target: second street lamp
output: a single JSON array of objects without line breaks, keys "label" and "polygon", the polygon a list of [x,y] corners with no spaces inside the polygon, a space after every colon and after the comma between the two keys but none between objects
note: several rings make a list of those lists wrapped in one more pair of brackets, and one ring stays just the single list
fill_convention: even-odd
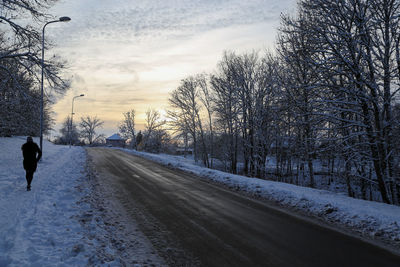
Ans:
[{"label": "second street lamp", "polygon": [[69,140],[69,147],[71,147],[72,143],[72,133],[73,121],[73,117],[74,113],[73,110],[74,106],[74,102],[75,98],[82,97],[85,95],[83,94],[76,96],[73,97],[72,101],[72,105],[71,116],[70,123]]},{"label": "second street lamp", "polygon": [[44,91],[43,87],[44,81],[44,58],[45,38],[45,30],[46,26],[52,23],[61,22],[67,22],[71,20],[71,18],[65,16],[61,17],[57,20],[47,22],[43,27],[42,32],[42,49],[41,70],[41,91],[40,112],[40,148],[43,154],[43,116],[44,110],[43,112],[44,106]]}]

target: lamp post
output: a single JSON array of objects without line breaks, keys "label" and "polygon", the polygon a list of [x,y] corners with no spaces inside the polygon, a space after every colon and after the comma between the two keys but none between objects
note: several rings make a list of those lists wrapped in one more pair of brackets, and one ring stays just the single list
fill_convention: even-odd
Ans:
[{"label": "lamp post", "polygon": [[71,119],[70,125],[69,138],[69,147],[71,147],[72,143],[72,131],[73,123],[73,119],[74,111],[73,113],[74,102],[75,98],[82,97],[85,95],[83,94],[76,96],[73,97],[72,102]]},{"label": "lamp post", "polygon": [[42,50],[41,71],[41,91],[40,112],[40,148],[43,153],[43,127],[44,99],[44,91],[43,87],[44,83],[44,57],[45,37],[45,30],[46,26],[52,23],[61,22],[67,22],[71,20],[71,18],[67,17],[63,16],[65,17],[61,17],[57,20],[47,22],[43,27],[42,32]]}]

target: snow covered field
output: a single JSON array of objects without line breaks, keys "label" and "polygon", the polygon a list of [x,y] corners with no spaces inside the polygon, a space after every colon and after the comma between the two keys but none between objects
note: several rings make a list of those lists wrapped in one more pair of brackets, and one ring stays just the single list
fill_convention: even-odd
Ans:
[{"label": "snow covered field", "polygon": [[273,201],[283,206],[287,206],[316,217],[320,219],[345,226],[357,231],[363,235],[389,242],[391,246],[400,247],[400,207],[381,203],[351,198],[344,195],[324,190],[320,190],[283,183],[235,175],[198,166],[194,164],[193,160],[185,158],[181,156],[174,156],[162,154],[152,154],[124,149],[124,151],[147,158],[165,165],[183,170],[197,175],[226,185],[233,189],[245,191],[253,195]]},{"label": "snow covered field", "polygon": [[[85,174],[86,154],[83,148],[79,147],[57,146],[44,141],[44,155],[32,182],[32,191],[26,192],[26,186],[25,173],[22,166],[22,154],[20,149],[26,138],[22,137],[0,138],[0,266],[83,266],[87,265],[104,266],[123,266],[123,254],[127,252],[123,245],[130,245],[130,251],[135,253],[135,257],[130,257],[136,264],[128,264],[132,266],[147,266],[146,261],[149,255],[154,254],[148,242],[138,231],[131,238],[132,244],[115,240],[117,229],[123,228],[123,225],[104,219],[105,209],[100,207],[97,203],[94,207],[92,189]],[[158,261],[153,259],[152,263]]]}]

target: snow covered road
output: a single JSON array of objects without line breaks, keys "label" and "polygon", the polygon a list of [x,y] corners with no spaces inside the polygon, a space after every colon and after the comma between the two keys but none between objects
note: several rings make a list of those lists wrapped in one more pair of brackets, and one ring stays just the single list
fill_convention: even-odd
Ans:
[{"label": "snow covered road", "polygon": [[[281,211],[264,202],[251,199],[225,188],[208,183],[192,174],[170,169],[145,159],[117,150],[98,148],[90,148],[89,152],[99,177],[99,183],[118,192],[114,196],[126,209],[129,215],[137,220],[141,228],[168,263],[173,266],[178,265],[193,266],[197,259],[201,265],[208,266],[398,266],[400,258],[390,252],[355,238]],[[190,255],[194,256],[191,262]]]}]

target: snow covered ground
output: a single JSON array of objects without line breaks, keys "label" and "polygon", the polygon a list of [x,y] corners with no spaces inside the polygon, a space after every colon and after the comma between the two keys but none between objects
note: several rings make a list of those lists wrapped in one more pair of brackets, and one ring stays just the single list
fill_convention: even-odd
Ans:
[{"label": "snow covered ground", "polygon": [[[25,141],[26,137],[14,137],[0,139],[0,266],[83,266],[87,265],[104,266],[118,266],[125,265],[124,258],[125,251],[130,250],[131,261],[128,266],[151,266],[150,262],[146,264],[148,257],[152,257],[151,263],[157,264],[157,258],[149,242],[137,229],[132,230],[134,234],[129,238],[131,243],[122,242],[115,233],[126,227],[119,222],[107,218],[106,204],[102,206],[92,201],[100,202],[98,197],[94,197],[93,189],[85,174],[86,154],[83,148],[79,147],[57,146],[44,141],[44,156],[32,181],[32,191],[26,192],[26,186],[25,173],[22,166],[22,154],[20,148]],[[123,246],[129,244],[129,250]]]},{"label": "snow covered ground", "polygon": [[[96,188],[95,181],[88,179],[86,167],[86,152],[80,147],[56,146],[44,141],[44,158],[39,165],[32,184],[32,191],[27,192],[20,147],[25,141],[25,137],[0,138],[0,266],[80,266],[84,265],[107,266],[159,266],[164,265],[155,253],[150,243],[136,227],[134,221],[123,221],[123,212],[112,210],[116,203],[110,203]],[[275,201],[283,206],[290,206],[328,221],[349,226],[365,235],[382,238],[398,245],[400,241],[400,207],[350,198],[339,194],[281,183],[234,175],[197,166],[189,159],[166,155],[157,155],[126,150],[131,153],[225,184],[233,189],[246,191],[252,194]]]},{"label": "snow covered ground", "polygon": [[245,191],[256,196],[271,200],[283,206],[287,206],[316,217],[320,219],[345,226],[357,231],[362,235],[381,240],[390,244],[391,247],[400,247],[400,207],[381,203],[351,198],[344,195],[324,190],[320,190],[283,183],[235,175],[216,170],[207,169],[194,164],[193,160],[185,158],[181,156],[174,156],[162,154],[153,154],[124,149],[124,151],[152,160],[171,167],[180,169],[185,171],[226,185],[235,190],[240,190]]}]

